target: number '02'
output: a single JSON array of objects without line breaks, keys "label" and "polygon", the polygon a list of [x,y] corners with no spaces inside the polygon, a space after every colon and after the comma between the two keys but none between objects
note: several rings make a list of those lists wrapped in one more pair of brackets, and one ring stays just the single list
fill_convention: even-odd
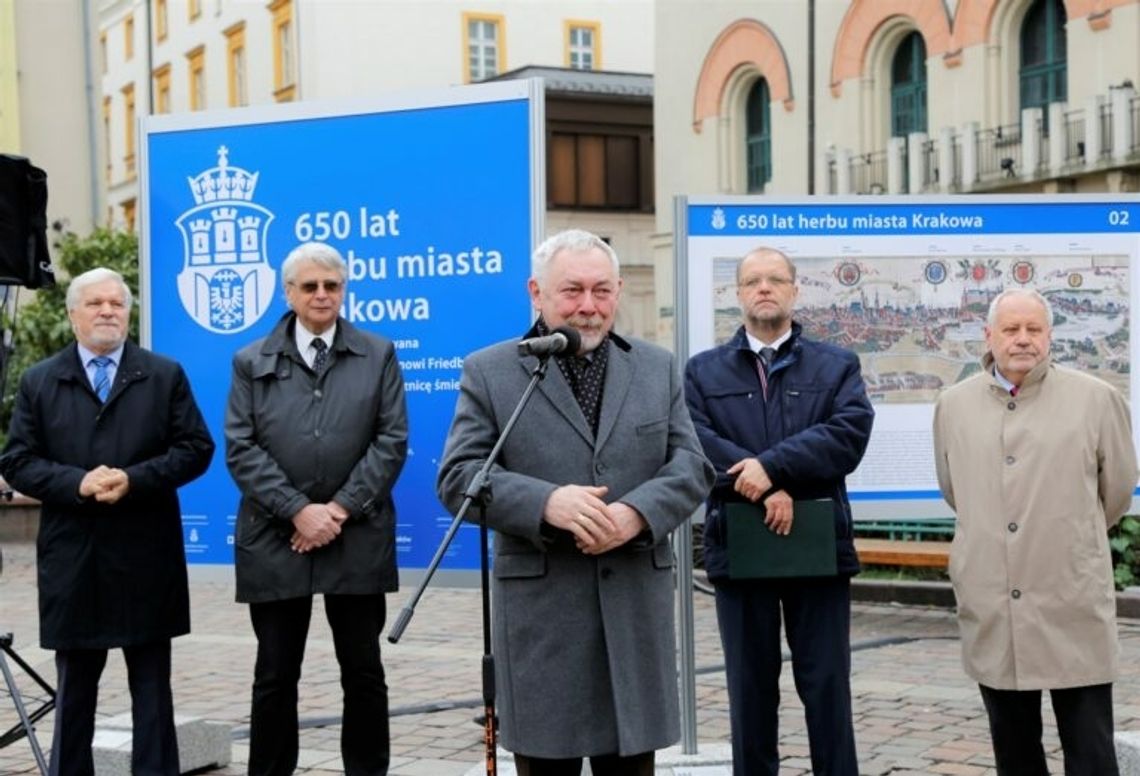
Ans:
[{"label": "number '02'", "polygon": [[1130,212],[1127,210],[1110,210],[1108,213],[1108,221],[1111,226],[1128,226],[1130,223]]}]

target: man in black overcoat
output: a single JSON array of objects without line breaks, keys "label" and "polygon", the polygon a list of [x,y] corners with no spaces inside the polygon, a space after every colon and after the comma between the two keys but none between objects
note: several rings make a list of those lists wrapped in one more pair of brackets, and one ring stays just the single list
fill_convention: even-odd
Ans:
[{"label": "man in black overcoat", "polygon": [[43,502],[37,552],[41,645],[56,652],[58,687],[50,768],[52,775],[89,776],[94,772],[92,745],[99,680],[110,648],[122,648],[128,672],[133,718],[132,774],[179,774],[170,679],[172,637],[189,633],[189,595],[177,488],[200,476],[208,466],[215,447],[180,365],[143,349],[127,339],[132,294],[119,273],[98,267],[74,278],[68,288],[67,307],[76,342],[27,370],[21,380],[0,471],[12,487]]}]

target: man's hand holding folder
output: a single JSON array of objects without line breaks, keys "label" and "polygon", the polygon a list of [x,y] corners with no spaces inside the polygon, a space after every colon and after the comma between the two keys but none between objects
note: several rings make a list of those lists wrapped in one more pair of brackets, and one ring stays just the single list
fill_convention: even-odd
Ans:
[{"label": "man's hand holding folder", "polygon": [[777,534],[785,536],[790,533],[794,518],[793,499],[783,490],[774,490],[774,485],[763,466],[758,459],[749,457],[739,461],[729,468],[725,474],[734,477],[733,486],[735,491],[751,502],[762,502],[766,508],[764,523],[770,529]]}]

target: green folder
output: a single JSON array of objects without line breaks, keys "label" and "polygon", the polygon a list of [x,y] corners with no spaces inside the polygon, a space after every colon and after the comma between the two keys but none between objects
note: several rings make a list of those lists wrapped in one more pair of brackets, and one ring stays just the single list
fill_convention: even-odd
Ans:
[{"label": "green folder", "polygon": [[782,536],[770,530],[764,523],[766,511],[763,505],[748,502],[727,504],[725,511],[727,526],[727,544],[729,563],[729,578],[737,579],[832,576],[837,574],[834,505],[831,499],[795,501],[792,528],[788,535]]}]

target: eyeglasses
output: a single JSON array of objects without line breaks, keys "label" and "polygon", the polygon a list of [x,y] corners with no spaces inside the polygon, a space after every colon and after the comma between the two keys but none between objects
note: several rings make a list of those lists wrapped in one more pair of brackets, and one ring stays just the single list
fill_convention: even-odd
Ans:
[{"label": "eyeglasses", "polygon": [[765,276],[753,276],[746,279],[739,284],[741,288],[752,289],[758,287],[761,283],[766,282],[773,288],[780,288],[789,285],[793,282],[791,278],[784,276]]},{"label": "eyeglasses", "polygon": [[323,287],[325,292],[331,294],[339,292],[344,286],[344,282],[337,280],[325,280],[323,281],[308,281],[301,283],[290,282],[290,285],[300,289],[304,294],[312,294],[317,292],[318,288]]}]

